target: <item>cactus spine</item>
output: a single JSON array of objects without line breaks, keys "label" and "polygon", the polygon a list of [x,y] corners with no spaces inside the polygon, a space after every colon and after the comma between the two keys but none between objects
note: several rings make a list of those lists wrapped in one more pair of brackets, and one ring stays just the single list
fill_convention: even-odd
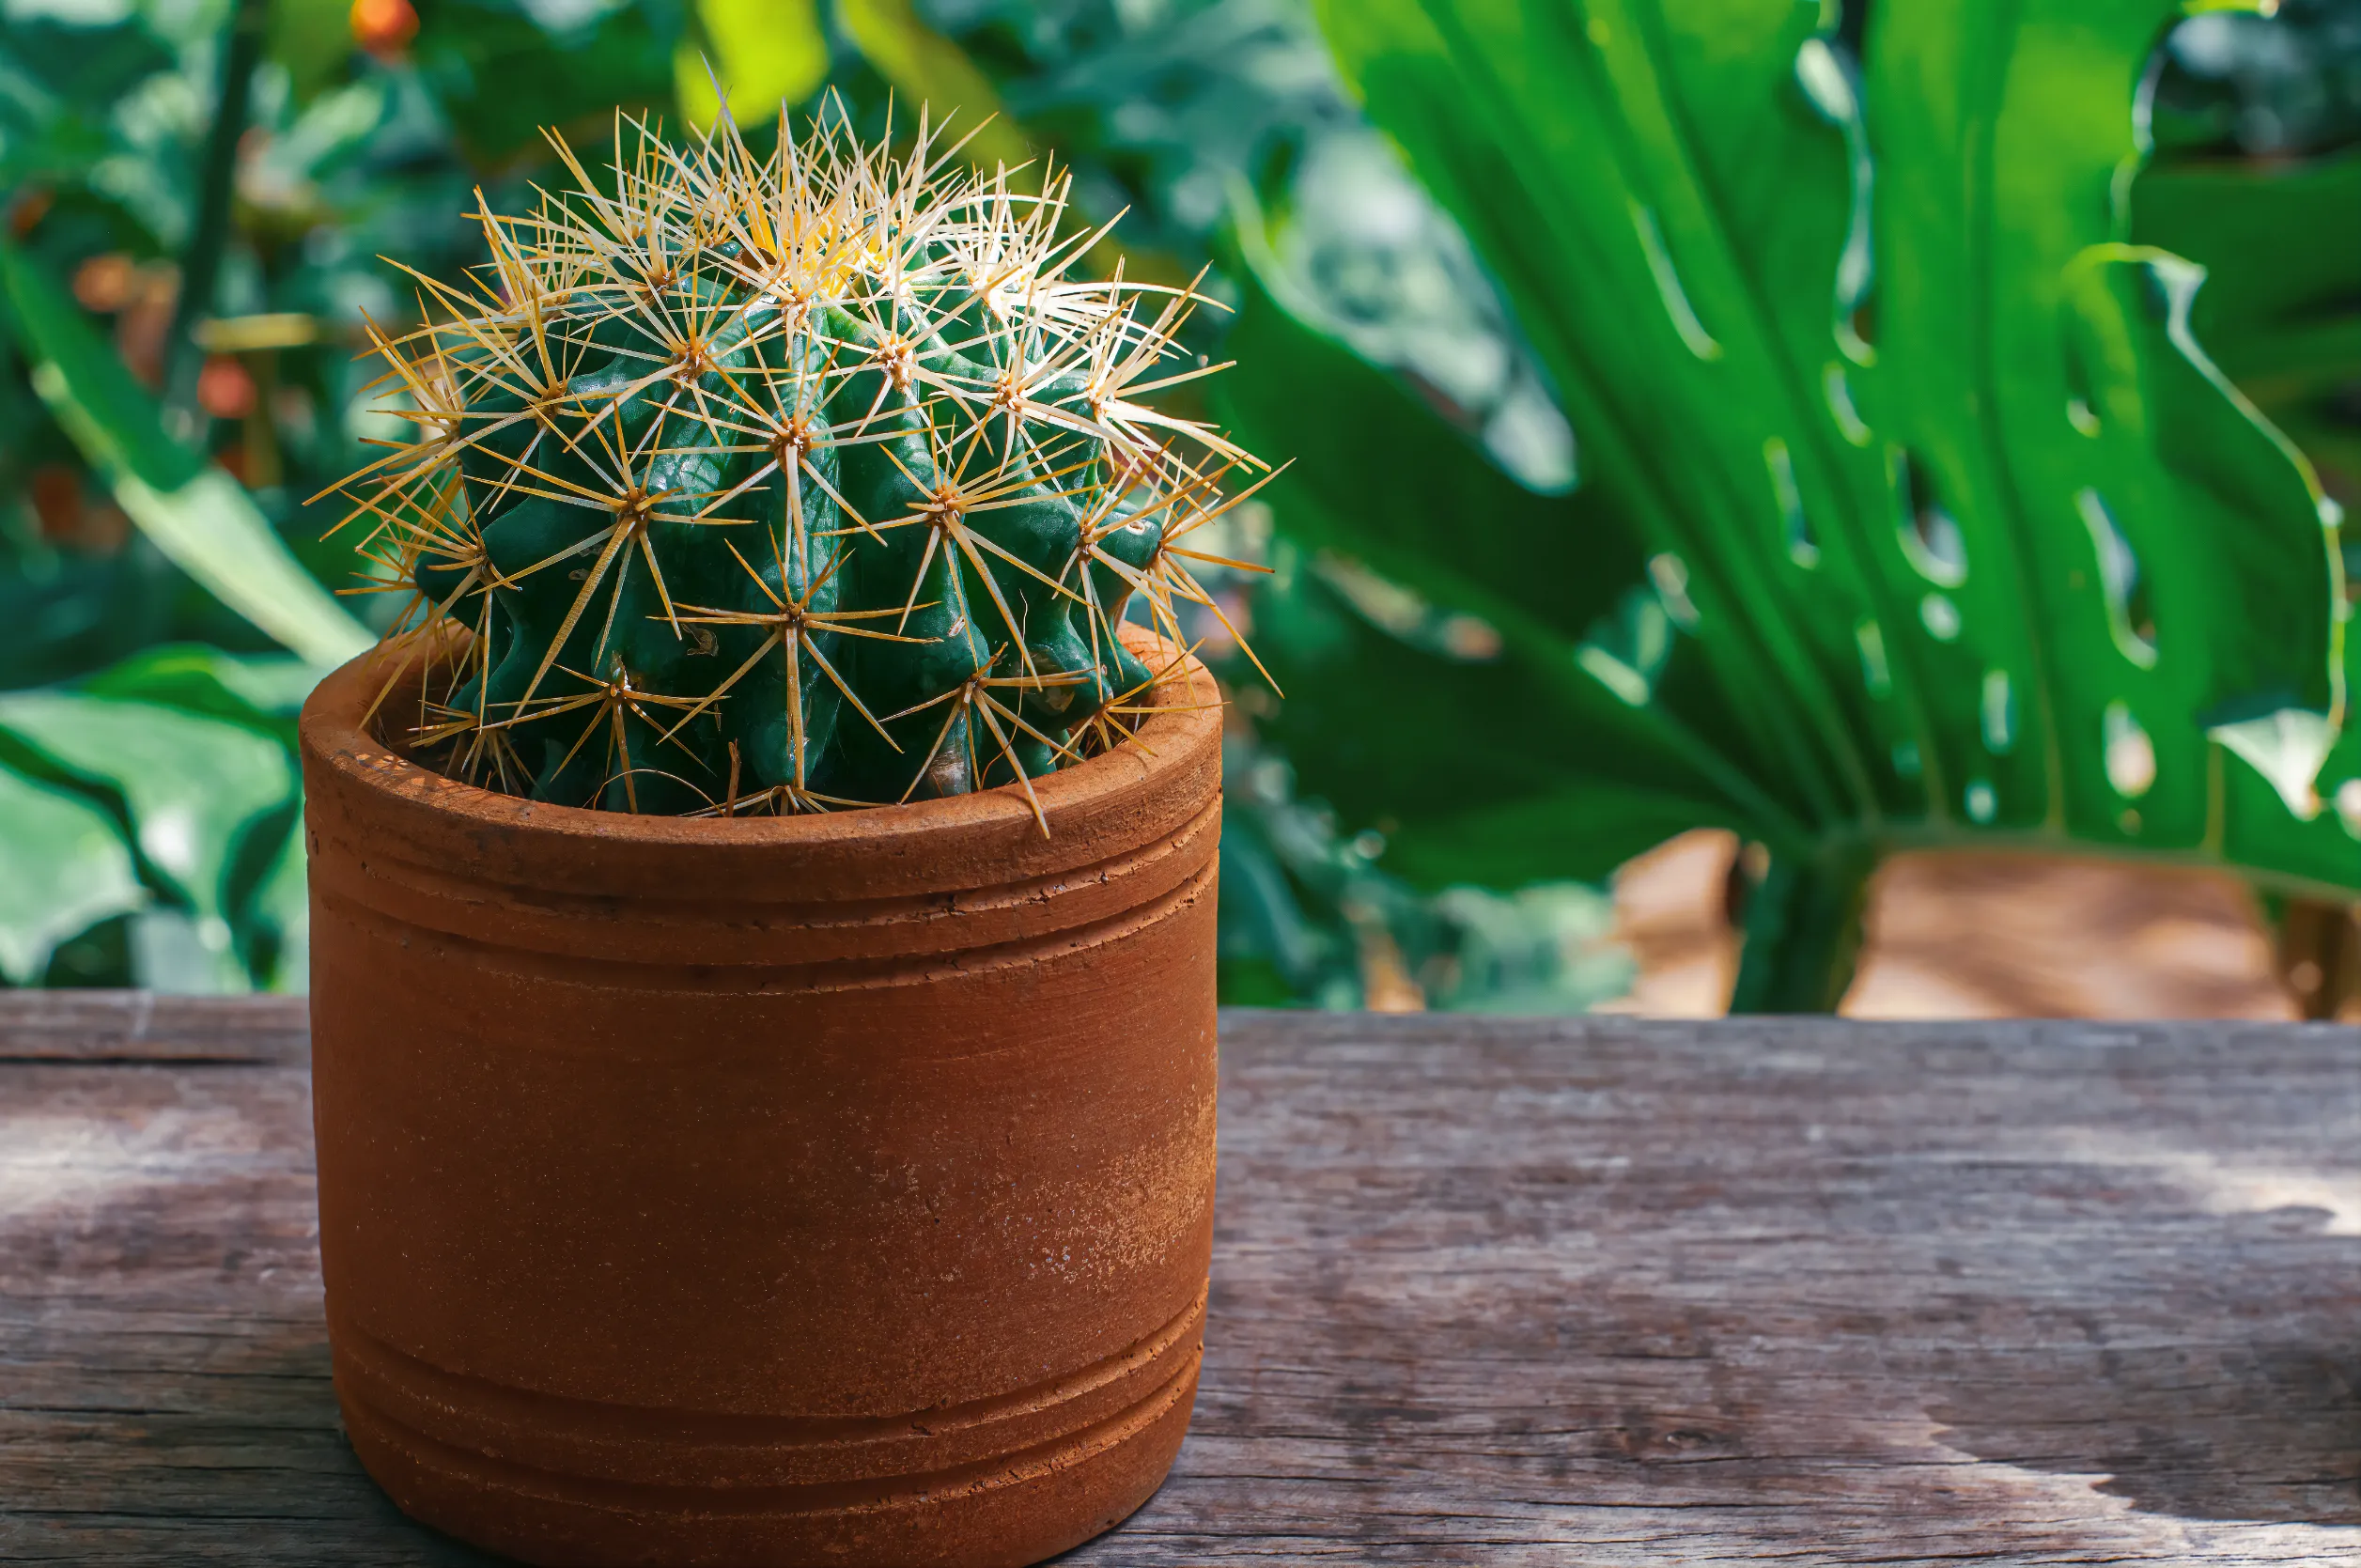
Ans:
[{"label": "cactus spine", "polygon": [[798,140],[782,118],[776,152],[758,159],[729,122],[687,147],[621,121],[604,188],[560,145],[577,188],[523,218],[480,215],[491,259],[463,287],[420,277],[427,324],[400,337],[375,334],[393,404],[419,431],[345,484],[388,587],[412,595],[396,634],[445,636],[459,667],[423,707],[412,738],[458,777],[564,804],[647,813],[803,813],[1015,785],[1126,739],[1157,675],[1114,632],[1135,601],[1175,648],[1188,601],[1220,613],[1191,570],[1188,536],[1225,509],[1224,477],[1256,462],[1206,425],[1158,411],[1146,396],[1205,371],[1177,364],[1173,337],[1196,293],[1073,276],[1095,235],[1064,232],[1065,178],[1020,191],[1008,170],[976,174],[923,121],[912,151],[896,159],[824,118]]}]

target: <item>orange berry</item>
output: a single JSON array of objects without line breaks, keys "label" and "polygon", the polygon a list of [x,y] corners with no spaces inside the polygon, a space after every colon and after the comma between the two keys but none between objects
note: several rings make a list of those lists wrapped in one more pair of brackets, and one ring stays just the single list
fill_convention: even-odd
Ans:
[{"label": "orange berry", "polygon": [[382,59],[397,55],[417,33],[420,24],[411,0],[354,0],[349,15],[352,37],[360,48]]},{"label": "orange berry", "polygon": [[102,313],[116,313],[131,303],[140,285],[139,269],[130,256],[116,251],[89,257],[75,271],[71,286],[75,298],[86,309]]},{"label": "orange berry", "polygon": [[198,402],[208,414],[217,418],[238,418],[252,413],[256,404],[256,389],[253,378],[241,364],[229,356],[216,355],[208,358],[200,372],[196,389]]}]

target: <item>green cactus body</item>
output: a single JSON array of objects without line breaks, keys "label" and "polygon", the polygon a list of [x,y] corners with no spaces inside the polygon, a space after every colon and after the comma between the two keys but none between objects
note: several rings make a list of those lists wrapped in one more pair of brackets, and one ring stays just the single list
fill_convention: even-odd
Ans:
[{"label": "green cactus body", "polygon": [[1194,295],[1067,278],[1081,244],[1059,238],[1064,182],[1022,196],[998,177],[948,172],[923,126],[916,151],[896,162],[820,126],[759,163],[728,125],[684,149],[645,131],[602,194],[567,155],[581,189],[525,220],[483,216],[494,258],[472,290],[429,284],[437,318],[379,347],[419,438],[348,484],[392,583],[415,593],[405,637],[466,628],[449,688],[433,692],[413,737],[462,778],[557,803],[650,813],[800,811],[892,802],[1017,784],[1124,739],[1156,674],[1115,636],[1127,613],[1181,644],[1183,603],[1211,604],[1176,542],[1226,509],[1220,481],[1250,458],[1207,427],[1159,413],[1133,395],[1200,372],[1173,369],[1172,334]]}]

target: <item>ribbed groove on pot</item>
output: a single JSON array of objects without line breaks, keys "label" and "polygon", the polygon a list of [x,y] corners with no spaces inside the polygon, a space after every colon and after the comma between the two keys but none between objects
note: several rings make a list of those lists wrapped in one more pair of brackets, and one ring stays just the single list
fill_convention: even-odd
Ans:
[{"label": "ribbed groove on pot", "polygon": [[393,1448],[411,1464],[469,1484],[614,1513],[773,1517],[800,1515],[844,1516],[990,1493],[1076,1466],[1135,1438],[1193,1395],[1202,1362],[1202,1343],[1192,1341],[1179,1365],[1142,1399],[1079,1432],[1065,1434],[1017,1452],[924,1472],[864,1480],[762,1486],[652,1484],[551,1471],[446,1444],[398,1421],[339,1381],[339,1390],[352,1438],[375,1473],[370,1448]]},{"label": "ribbed groove on pot", "polygon": [[367,1405],[383,1420],[444,1448],[573,1478],[695,1488],[781,1487],[901,1480],[915,1485],[939,1473],[1028,1453],[1095,1429],[1150,1400],[1200,1355],[1206,1298],[1204,1294],[1157,1333],[1097,1363],[995,1398],[887,1417],[764,1416],[626,1406],[515,1388],[445,1370],[384,1343],[333,1309],[337,1378],[346,1395]]},{"label": "ribbed groove on pot", "polygon": [[[576,957],[440,932],[428,933],[431,939],[455,952],[467,952],[489,971],[553,982],[594,981],[602,988],[740,993],[807,994],[923,985],[1033,962],[1112,942],[1168,918],[1203,897],[1213,882],[1215,868],[1209,857],[1172,892],[1096,922],[1036,937],[985,945],[960,945],[948,956],[802,963],[720,963],[707,959],[660,961],[596,955]],[[381,940],[408,942],[418,928],[318,885],[314,892],[316,907],[330,910]]]},{"label": "ribbed groove on pot", "polygon": [[347,666],[316,690],[302,724],[313,882],[314,1057],[323,1256],[338,1391],[360,1458],[405,1509],[465,1539],[552,1568],[781,1568],[813,1562],[976,1568],[1037,1561],[1110,1527],[1149,1497],[1180,1446],[1201,1362],[1213,1196],[1214,961],[1220,725],[1211,680],[1189,660],[1134,744],[1034,782],[1052,836],[1009,789],[829,817],[703,821],[568,810],[486,793],[409,764],[364,732],[384,667]]},{"label": "ribbed groove on pot", "polygon": [[776,966],[785,949],[799,965],[969,952],[992,941],[1044,938],[1132,908],[1204,873],[1218,842],[1221,810],[1218,800],[1172,834],[1145,846],[1020,884],[886,899],[828,901],[764,896],[769,885],[751,877],[741,896],[633,900],[629,925],[616,922],[616,900],[448,876],[427,866],[379,851],[366,855],[335,833],[331,854],[313,845],[314,884],[322,895],[409,925],[496,946],[630,963],[645,963],[651,936],[659,947],[676,947],[690,965]]}]

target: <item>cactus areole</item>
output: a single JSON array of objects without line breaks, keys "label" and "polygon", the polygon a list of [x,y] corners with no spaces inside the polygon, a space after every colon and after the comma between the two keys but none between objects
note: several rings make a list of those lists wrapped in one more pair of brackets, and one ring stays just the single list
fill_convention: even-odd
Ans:
[{"label": "cactus areole", "polygon": [[1186,1432],[1198,1377],[1212,1231],[1220,702],[1184,635],[1215,608],[1185,546],[1246,458],[1215,432],[1142,400],[1200,372],[1171,347],[1190,293],[1073,277],[1094,237],[1064,224],[1063,188],[964,173],[927,130],[897,159],[820,128],[759,160],[728,125],[691,147],[619,135],[614,167],[527,219],[484,218],[493,260],[470,289],[421,280],[428,325],[381,338],[392,404],[419,432],[347,486],[389,588],[412,596],[387,644],[323,680],[303,711],[320,1243],[338,1394],[357,1453],[402,1508],[456,1535],[535,1563],[1021,1563],[1053,1555],[1115,1524],[1154,1492]]},{"label": "cactus areole", "polygon": [[579,186],[525,218],[481,215],[491,259],[465,287],[420,277],[426,325],[377,340],[387,406],[418,432],[346,484],[385,588],[411,595],[404,633],[466,627],[462,669],[417,714],[412,738],[457,778],[556,803],[662,815],[827,811],[1016,785],[1121,742],[1157,673],[1113,635],[1127,612],[1181,641],[1183,605],[1220,613],[1189,569],[1188,536],[1223,511],[1225,476],[1259,466],[1215,430],[1144,400],[1206,373],[1172,336],[1199,298],[1189,290],[1077,276],[1096,235],[1066,222],[1065,181],[974,173],[926,126],[901,158],[865,147],[825,120],[758,160],[730,126],[689,148],[620,129],[604,180],[560,147]]}]

